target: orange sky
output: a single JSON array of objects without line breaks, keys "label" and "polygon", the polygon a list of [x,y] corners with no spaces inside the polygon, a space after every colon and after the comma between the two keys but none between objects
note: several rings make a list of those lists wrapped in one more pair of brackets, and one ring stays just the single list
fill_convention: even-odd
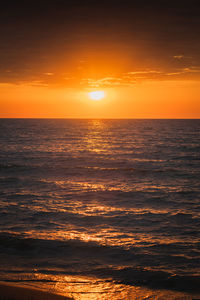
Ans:
[{"label": "orange sky", "polygon": [[[52,1],[31,1],[27,2],[13,3],[12,8],[5,2],[0,11],[0,32],[1,36],[0,59],[0,118],[200,118],[200,21],[199,17],[200,7],[197,1],[191,0],[188,6],[188,2],[175,0],[171,1],[163,1],[162,6],[158,0],[147,1],[121,0],[100,1],[80,0],[66,1],[62,0]],[[88,96],[88,92],[97,90],[105,91],[106,97],[100,101],[92,101]]]},{"label": "orange sky", "polygon": [[116,87],[102,88],[101,90],[105,91],[105,98],[99,101],[93,101],[89,98],[87,89],[69,88],[62,87],[58,88],[52,87],[34,86],[27,84],[23,85],[5,84],[0,85],[1,94],[0,107],[1,107],[0,116],[4,118],[200,118],[200,102],[199,102],[200,88],[199,81],[187,81],[149,81],[138,83],[131,87]]}]

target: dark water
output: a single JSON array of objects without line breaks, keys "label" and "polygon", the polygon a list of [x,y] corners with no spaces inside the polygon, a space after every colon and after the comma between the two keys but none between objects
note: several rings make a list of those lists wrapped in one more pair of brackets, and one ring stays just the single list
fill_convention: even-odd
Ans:
[{"label": "dark water", "polygon": [[[77,299],[192,299],[192,293],[200,294],[200,181],[200,120],[46,120],[0,119],[0,208],[0,280],[36,285],[69,295]],[[167,296],[161,292],[168,289]]]}]

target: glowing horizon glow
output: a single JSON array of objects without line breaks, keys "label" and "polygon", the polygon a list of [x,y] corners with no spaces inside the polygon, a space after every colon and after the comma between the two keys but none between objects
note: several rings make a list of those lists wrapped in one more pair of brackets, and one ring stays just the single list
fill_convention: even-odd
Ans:
[{"label": "glowing horizon glow", "polygon": [[93,91],[88,93],[90,99],[96,101],[103,99],[105,96],[105,95],[104,91]]}]

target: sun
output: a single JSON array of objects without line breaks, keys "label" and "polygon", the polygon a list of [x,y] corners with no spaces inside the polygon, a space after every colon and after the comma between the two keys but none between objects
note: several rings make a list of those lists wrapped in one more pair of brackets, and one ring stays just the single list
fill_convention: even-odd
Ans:
[{"label": "sun", "polygon": [[92,91],[94,92],[89,92],[88,94],[90,99],[96,101],[103,99],[105,96],[105,95],[104,91]]}]

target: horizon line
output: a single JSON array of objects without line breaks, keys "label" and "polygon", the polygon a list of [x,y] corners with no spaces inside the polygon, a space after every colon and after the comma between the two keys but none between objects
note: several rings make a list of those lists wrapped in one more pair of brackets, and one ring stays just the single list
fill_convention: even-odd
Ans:
[{"label": "horizon line", "polygon": [[40,119],[40,120],[43,119],[52,120],[50,119],[73,120],[200,120],[200,118],[88,118],[64,117],[0,117],[0,120],[5,119]]}]

